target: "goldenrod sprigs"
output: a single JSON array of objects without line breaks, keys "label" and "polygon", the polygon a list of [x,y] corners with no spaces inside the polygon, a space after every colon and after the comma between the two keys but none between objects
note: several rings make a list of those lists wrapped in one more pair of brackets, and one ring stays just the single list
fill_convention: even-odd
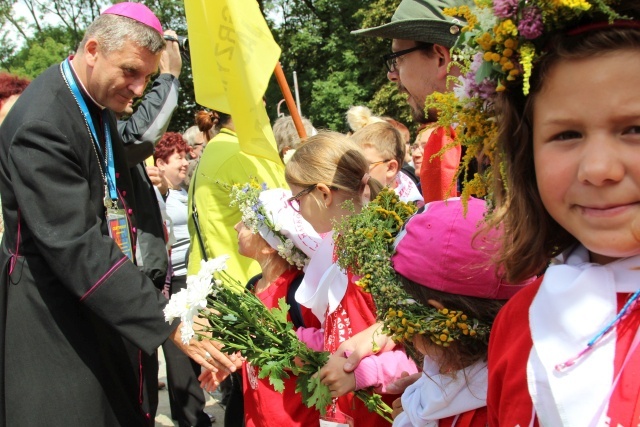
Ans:
[{"label": "goldenrod sprigs", "polygon": [[[429,308],[418,312],[389,309],[385,318],[385,325],[396,341],[410,342],[415,335],[425,335],[434,343],[444,347],[450,346],[452,342],[468,337],[474,339],[487,339],[491,327],[469,317],[462,312],[444,308],[439,310],[434,308]],[[412,310],[408,303],[404,309]]]},{"label": "goldenrod sprigs", "polygon": [[[618,0],[475,0],[475,7],[463,6],[444,9],[446,15],[464,19],[467,23],[452,50],[453,66],[460,70],[460,77],[451,77],[455,88],[452,94],[434,94],[427,98],[425,110],[438,110],[438,125],[448,129],[456,128],[456,142],[467,149],[459,173],[464,175],[462,196],[465,201],[471,195],[492,197],[489,190],[494,172],[492,168],[500,162],[495,152],[498,131],[495,119],[494,102],[498,93],[507,90],[520,90],[526,96],[530,91],[530,79],[537,60],[543,55],[551,34],[567,30],[578,24],[585,17],[601,16],[603,20],[627,19],[615,12],[610,6]],[[480,173],[472,177],[466,177],[470,163],[476,161],[479,165]],[[503,180],[505,187],[509,184]]]},{"label": "goldenrod sprigs", "polygon": [[395,239],[402,227],[416,211],[416,206],[400,201],[392,189],[386,188],[359,213],[349,216],[336,225],[335,242],[339,265],[345,270],[349,269],[360,278],[356,283],[365,291],[371,293],[376,305],[378,318],[384,322],[384,332],[388,334],[397,342],[403,343],[411,357],[418,357],[412,345],[412,338],[417,334],[427,336],[433,343],[447,347],[455,340],[468,339],[487,340],[490,326],[473,319],[468,319],[466,315],[460,312],[426,306],[415,301],[403,288],[391,264]]},{"label": "goldenrod sprigs", "polygon": [[[387,281],[392,284],[395,280],[395,274],[390,264],[390,257],[393,252],[393,245],[395,237],[410,216],[416,212],[415,205],[401,202],[393,190],[386,188],[379,193],[377,198],[372,201],[358,214],[351,215],[340,223],[336,224],[335,240],[338,263],[344,270],[350,269],[354,274],[361,277],[356,283],[376,298],[376,290],[371,287],[373,282]],[[379,315],[385,311],[383,307],[387,302],[375,300]]]}]

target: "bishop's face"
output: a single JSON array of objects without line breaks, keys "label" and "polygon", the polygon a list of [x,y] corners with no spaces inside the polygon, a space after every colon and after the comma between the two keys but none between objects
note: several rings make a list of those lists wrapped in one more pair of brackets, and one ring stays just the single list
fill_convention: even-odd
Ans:
[{"label": "bishop's face", "polygon": [[132,99],[143,95],[144,90],[152,75],[157,71],[160,59],[161,52],[155,54],[131,41],[125,41],[121,49],[107,52],[102,49],[97,41],[90,39],[85,46],[87,61],[90,71],[87,76],[87,89],[95,101],[117,113],[124,112]]}]

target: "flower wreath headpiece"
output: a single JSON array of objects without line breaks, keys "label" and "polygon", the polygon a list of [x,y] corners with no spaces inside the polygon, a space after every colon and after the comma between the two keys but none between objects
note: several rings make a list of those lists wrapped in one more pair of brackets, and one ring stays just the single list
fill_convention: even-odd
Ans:
[{"label": "flower wreath headpiece", "polygon": [[384,324],[384,331],[395,341],[403,344],[409,355],[419,362],[421,358],[414,348],[412,342],[414,336],[423,335],[436,345],[447,347],[455,341],[488,341],[490,326],[476,319],[469,318],[461,311],[444,308],[440,309],[418,303],[405,290],[391,263],[396,237],[406,222],[416,211],[415,205],[401,202],[393,189],[385,188],[357,214],[347,216],[335,225],[334,239],[338,263],[345,270],[349,269],[356,275],[360,277],[356,284],[372,295],[376,306],[377,316]]},{"label": "flower wreath headpiece", "polygon": [[[446,15],[463,17],[467,22],[456,44],[451,50],[453,65],[460,68],[461,77],[451,77],[456,85],[451,93],[435,93],[427,98],[426,109],[438,110],[438,124],[446,128],[456,127],[457,138],[456,142],[467,148],[461,167],[465,184],[462,195],[465,200],[474,193],[477,197],[490,196],[490,184],[496,165],[495,161],[498,127],[495,117],[494,101],[498,93],[505,90],[522,90],[525,96],[529,94],[529,80],[536,62],[542,56],[550,35],[574,27],[586,18],[602,16],[610,22],[637,22],[626,20],[611,8],[619,2],[615,0],[475,0],[476,7],[463,6],[445,9]],[[468,177],[469,166],[474,159],[482,159],[483,164],[493,165],[473,177]],[[503,170],[498,170],[504,176]]]},{"label": "flower wreath headpiece", "polygon": [[266,241],[278,251],[279,255],[295,266],[299,269],[303,269],[308,264],[309,260],[307,255],[295,245],[292,239],[284,235],[282,231],[288,225],[274,222],[274,218],[279,218],[271,212],[268,212],[263,202],[260,198],[261,193],[268,190],[266,183],[261,184],[255,179],[251,179],[249,183],[232,185],[230,189],[231,206],[237,206],[242,215],[242,221],[254,234],[259,232]]}]

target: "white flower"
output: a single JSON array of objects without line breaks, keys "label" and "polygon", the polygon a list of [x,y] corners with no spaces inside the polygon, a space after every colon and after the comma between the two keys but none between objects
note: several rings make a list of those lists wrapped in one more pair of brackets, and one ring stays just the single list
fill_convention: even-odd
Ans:
[{"label": "white flower", "polygon": [[213,285],[211,276],[203,280],[196,276],[190,276],[195,279],[187,283],[187,305],[191,311],[195,311],[206,308],[207,298],[211,293]]},{"label": "white flower", "polygon": [[195,335],[192,322],[183,322],[181,328],[181,337],[183,344],[188,345],[190,341]]},{"label": "white flower", "polygon": [[182,318],[183,314],[186,309],[186,300],[187,294],[186,290],[181,290],[181,291],[173,295],[164,309],[165,319],[169,324],[172,324],[173,320],[177,318]]},{"label": "white flower", "polygon": [[201,267],[198,276],[203,278],[208,277],[210,280],[214,273],[227,269],[226,262],[230,257],[229,255],[222,255],[207,261],[201,260]]},{"label": "white flower", "polygon": [[213,277],[214,273],[226,269],[226,262],[229,257],[227,254],[207,261],[202,261],[200,270],[197,275],[192,275],[187,278],[187,288],[173,295],[164,310],[165,320],[171,324],[175,318],[180,318],[182,323],[181,334],[183,343],[187,344],[194,335],[193,326],[193,318],[198,315],[198,311],[207,307],[207,296],[215,293],[213,286],[218,284]]},{"label": "white flower", "polygon": [[194,335],[193,324],[193,318],[197,313],[197,307],[194,307],[190,301],[188,289],[184,289],[173,295],[164,310],[165,316],[165,320],[171,324],[175,318],[180,318],[182,324],[181,327],[181,337],[184,344],[188,344],[190,340]]}]

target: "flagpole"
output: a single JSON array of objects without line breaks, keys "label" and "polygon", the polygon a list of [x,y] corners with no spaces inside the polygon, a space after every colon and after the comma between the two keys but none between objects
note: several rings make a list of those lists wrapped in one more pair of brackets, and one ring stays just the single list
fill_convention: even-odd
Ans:
[{"label": "flagpole", "polygon": [[301,118],[292,95],[280,62],[276,63],[275,73],[276,79],[284,96],[286,104],[292,118],[297,131],[301,139],[303,139],[307,137]]}]

